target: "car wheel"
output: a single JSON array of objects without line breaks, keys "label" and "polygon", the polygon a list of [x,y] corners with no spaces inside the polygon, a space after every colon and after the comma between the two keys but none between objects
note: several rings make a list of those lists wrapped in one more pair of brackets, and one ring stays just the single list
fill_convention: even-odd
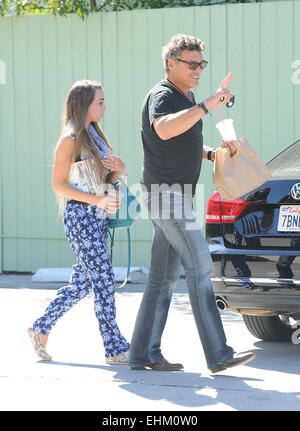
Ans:
[{"label": "car wheel", "polygon": [[262,340],[267,341],[291,341],[292,334],[295,330],[295,326],[293,327],[291,326],[295,324],[295,319],[290,319],[289,317],[284,315],[280,316],[257,316],[247,315],[243,314],[243,319],[245,323],[247,328],[252,335]]}]

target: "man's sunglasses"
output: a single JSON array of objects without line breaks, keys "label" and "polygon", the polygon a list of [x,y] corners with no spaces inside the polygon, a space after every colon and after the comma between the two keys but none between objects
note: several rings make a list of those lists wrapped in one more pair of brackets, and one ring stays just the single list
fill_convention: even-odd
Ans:
[{"label": "man's sunglasses", "polygon": [[190,69],[192,70],[196,70],[198,67],[198,66],[203,70],[208,64],[208,62],[204,60],[201,61],[201,62],[187,61],[177,58],[176,59],[177,61],[182,62],[188,64]]}]

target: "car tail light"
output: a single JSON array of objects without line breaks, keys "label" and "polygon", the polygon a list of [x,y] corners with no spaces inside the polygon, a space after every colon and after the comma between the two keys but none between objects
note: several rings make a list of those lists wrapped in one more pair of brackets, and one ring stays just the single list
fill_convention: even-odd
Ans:
[{"label": "car tail light", "polygon": [[206,223],[231,223],[235,222],[238,217],[247,206],[247,202],[241,198],[229,201],[222,201],[218,192],[215,190],[208,200],[206,216]]}]

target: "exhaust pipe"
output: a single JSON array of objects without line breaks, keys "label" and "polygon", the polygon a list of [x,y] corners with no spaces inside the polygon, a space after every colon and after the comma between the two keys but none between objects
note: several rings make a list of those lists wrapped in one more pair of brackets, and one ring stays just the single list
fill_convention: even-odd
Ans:
[{"label": "exhaust pipe", "polygon": [[248,315],[261,316],[275,316],[279,314],[275,311],[271,310],[264,310],[248,309],[244,308],[240,309],[231,307],[228,307],[228,306],[224,299],[220,297],[216,298],[216,302],[218,309],[222,311],[225,310],[231,311],[237,313]]},{"label": "exhaust pipe", "polygon": [[219,299],[216,299],[216,303],[218,308],[221,310],[225,310],[227,309],[227,305],[225,301],[221,298],[217,298]]}]

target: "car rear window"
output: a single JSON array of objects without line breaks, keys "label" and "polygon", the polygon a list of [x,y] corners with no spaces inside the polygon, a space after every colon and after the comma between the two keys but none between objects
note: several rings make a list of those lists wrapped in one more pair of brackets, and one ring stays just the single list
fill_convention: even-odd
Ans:
[{"label": "car rear window", "polygon": [[288,147],[267,163],[267,165],[271,172],[273,178],[277,178],[298,179],[300,178],[300,139],[293,144]]}]

